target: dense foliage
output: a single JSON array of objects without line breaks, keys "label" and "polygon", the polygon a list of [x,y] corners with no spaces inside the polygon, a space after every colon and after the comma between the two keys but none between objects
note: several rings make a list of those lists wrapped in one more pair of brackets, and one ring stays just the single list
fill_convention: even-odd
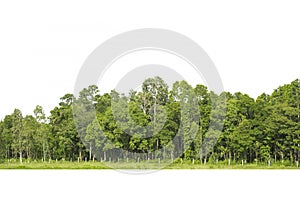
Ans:
[{"label": "dense foliage", "polygon": [[[255,162],[294,162],[299,160],[300,140],[300,83],[299,79],[278,88],[270,95],[262,94],[255,100],[247,95],[239,92],[234,94],[224,92],[218,95],[208,90],[206,86],[198,85],[194,88],[184,81],[174,83],[171,90],[160,77],[146,79],[140,91],[131,91],[128,97],[115,91],[101,95],[95,85],[82,90],[77,99],[71,93],[63,96],[59,105],[52,110],[49,117],[46,116],[41,106],[37,106],[32,115],[23,116],[19,109],[15,109],[13,113],[5,117],[0,123],[0,159],[17,159],[21,162],[25,159],[61,160],[94,159],[108,160],[116,148],[135,153],[147,153],[146,157],[138,158],[142,160],[151,159],[172,159],[180,156],[183,160],[192,160],[203,163],[210,162],[232,161]],[[83,115],[75,118],[81,122],[75,124],[72,110],[75,102],[86,102],[85,107],[77,108],[83,110],[96,109],[96,117]],[[181,102],[188,101],[186,97],[193,95],[197,100],[197,110],[188,107],[189,115],[181,112]],[[204,153],[205,149],[201,147],[204,141],[211,149],[208,154]],[[217,142],[210,144],[207,136],[218,138]],[[192,139],[189,135],[195,129],[197,133]],[[198,124],[192,123],[191,116],[198,120]],[[163,149],[162,153],[153,153],[158,149]],[[129,155],[119,154],[120,158],[125,158]],[[224,118],[224,127],[220,124]],[[220,126],[221,130],[212,127]],[[152,127],[151,131],[146,127]],[[174,138],[176,134],[180,135]]]}]

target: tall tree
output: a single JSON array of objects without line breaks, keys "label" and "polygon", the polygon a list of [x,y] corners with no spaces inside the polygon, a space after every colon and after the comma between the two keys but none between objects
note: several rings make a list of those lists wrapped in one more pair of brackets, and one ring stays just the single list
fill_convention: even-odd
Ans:
[{"label": "tall tree", "polygon": [[37,133],[35,137],[35,139],[40,146],[41,146],[42,154],[43,161],[46,161],[47,155],[47,153],[49,157],[49,145],[50,129],[46,116],[42,107],[42,106],[37,105],[35,109],[34,110],[35,119],[36,119],[38,123],[37,126]]},{"label": "tall tree", "polygon": [[23,117],[21,112],[19,109],[15,109],[12,115],[12,126],[13,142],[12,146],[15,152],[15,155],[17,155],[18,153],[20,162],[21,164],[23,161],[23,152],[25,149],[24,142],[25,144],[25,136],[23,131],[22,130],[22,124]]}]

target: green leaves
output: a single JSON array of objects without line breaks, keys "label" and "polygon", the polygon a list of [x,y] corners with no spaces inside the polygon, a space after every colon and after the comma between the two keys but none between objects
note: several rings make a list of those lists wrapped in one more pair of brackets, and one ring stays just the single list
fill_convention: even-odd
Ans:
[{"label": "green leaves", "polygon": [[21,111],[17,109],[10,115],[6,116],[0,123],[0,158],[19,158],[21,162],[25,159],[70,159],[74,160],[87,158],[91,159],[106,160],[113,157],[124,158],[130,155],[140,154],[145,156],[137,159],[172,159],[179,157],[190,160],[197,159],[205,163],[208,158],[213,162],[231,159],[237,162],[275,162],[288,160],[292,162],[299,160],[300,144],[300,79],[279,87],[270,95],[262,94],[255,100],[247,95],[239,92],[232,94],[225,92],[218,95],[211,91],[206,86],[198,85],[194,88],[185,81],[176,81],[170,90],[165,82],[159,77],[149,78],[143,83],[141,91],[131,91],[128,97],[115,91],[101,95],[97,86],[93,85],[82,90],[77,98],[71,94],[64,95],[58,105],[51,112],[48,118],[40,105],[35,107],[33,115],[23,116]]}]

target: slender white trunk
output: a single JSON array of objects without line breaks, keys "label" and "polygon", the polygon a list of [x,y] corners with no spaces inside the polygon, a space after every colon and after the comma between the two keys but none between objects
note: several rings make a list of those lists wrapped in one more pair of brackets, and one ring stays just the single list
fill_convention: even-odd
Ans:
[{"label": "slender white trunk", "polygon": [[20,156],[20,163],[22,163],[23,162],[22,157],[22,152],[19,152]]},{"label": "slender white trunk", "polygon": [[45,144],[43,142],[43,159],[45,162],[46,158],[46,153],[45,148]]},{"label": "slender white trunk", "polygon": [[89,156],[89,160],[93,159],[92,158],[92,145],[90,143]]}]

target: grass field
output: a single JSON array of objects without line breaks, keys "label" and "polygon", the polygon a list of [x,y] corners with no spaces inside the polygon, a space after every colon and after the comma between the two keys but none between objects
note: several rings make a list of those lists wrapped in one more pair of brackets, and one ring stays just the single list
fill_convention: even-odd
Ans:
[{"label": "grass field", "polygon": [[268,167],[267,165],[261,163],[259,164],[244,164],[243,166],[240,164],[236,164],[228,165],[223,163],[217,164],[194,164],[186,162],[187,163],[175,163],[168,165],[165,163],[157,164],[159,163],[149,163],[145,162],[135,163],[128,163],[124,162],[116,163],[104,162],[106,163],[96,162],[64,162],[60,161],[56,162],[54,161],[50,163],[48,162],[23,162],[22,164],[18,162],[4,162],[0,163],[0,169],[61,169],[66,169],[70,170],[77,169],[105,170],[114,169],[155,169],[179,169],[177,170],[184,169],[298,169],[297,167],[285,164],[279,163],[274,164]]}]

